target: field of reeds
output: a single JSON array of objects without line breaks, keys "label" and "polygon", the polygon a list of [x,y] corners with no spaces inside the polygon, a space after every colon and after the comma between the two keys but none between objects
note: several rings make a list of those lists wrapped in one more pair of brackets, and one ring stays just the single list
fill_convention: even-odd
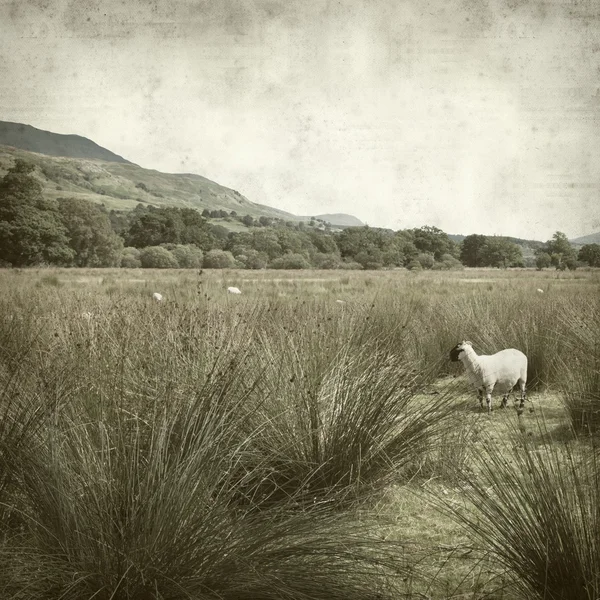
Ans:
[{"label": "field of reeds", "polygon": [[[69,270],[0,270],[0,599],[203,600],[462,598],[596,599],[600,597],[600,315],[600,273],[470,270],[458,272],[340,272]],[[522,416],[495,397],[493,414],[483,413],[459,366],[448,361],[449,349],[468,338],[480,354],[514,346],[529,355],[528,403]],[[239,297],[225,292],[230,284],[243,290]]]}]

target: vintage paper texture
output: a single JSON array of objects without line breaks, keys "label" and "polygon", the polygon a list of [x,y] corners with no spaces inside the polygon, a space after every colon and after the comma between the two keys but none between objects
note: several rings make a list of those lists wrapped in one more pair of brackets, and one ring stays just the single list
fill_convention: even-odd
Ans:
[{"label": "vintage paper texture", "polygon": [[26,123],[45,130],[82,135],[144,167],[197,173],[239,190],[251,200],[299,214],[347,212],[372,225],[399,229],[430,224],[452,233],[499,234],[546,240],[558,229],[573,237],[600,231],[600,3],[596,0],[411,0],[303,0],[139,0],[1,0],[0,5],[0,120]]}]

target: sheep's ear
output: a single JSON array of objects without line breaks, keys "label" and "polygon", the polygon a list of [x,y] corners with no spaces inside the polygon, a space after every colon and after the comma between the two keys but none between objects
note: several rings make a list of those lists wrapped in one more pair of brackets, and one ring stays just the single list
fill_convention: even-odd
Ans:
[{"label": "sheep's ear", "polygon": [[471,346],[474,344],[470,341],[463,341],[462,343],[465,345]]}]

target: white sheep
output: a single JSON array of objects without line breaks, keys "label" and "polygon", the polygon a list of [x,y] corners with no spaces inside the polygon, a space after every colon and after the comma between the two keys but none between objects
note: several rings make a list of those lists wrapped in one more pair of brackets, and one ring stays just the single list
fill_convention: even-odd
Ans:
[{"label": "white sheep", "polygon": [[236,287],[228,287],[227,290],[228,293],[235,294],[241,294],[242,292]]},{"label": "white sheep", "polygon": [[163,296],[159,293],[158,292],[154,292],[153,295],[154,300],[158,302],[160,302],[163,300]]},{"label": "white sheep", "polygon": [[467,376],[470,382],[477,390],[481,407],[483,407],[483,394],[485,390],[488,413],[492,410],[491,397],[493,389],[503,393],[502,408],[506,407],[509,395],[515,384],[519,383],[521,394],[519,411],[522,411],[526,395],[527,365],[528,361],[526,356],[519,350],[512,348],[503,350],[491,355],[477,355],[473,348],[471,342],[463,341],[455,346],[450,353],[450,360],[455,362],[461,361],[465,368]]},{"label": "white sheep", "polygon": [[540,288],[538,288],[537,291],[538,293],[542,293],[543,295],[544,291],[544,290]]}]

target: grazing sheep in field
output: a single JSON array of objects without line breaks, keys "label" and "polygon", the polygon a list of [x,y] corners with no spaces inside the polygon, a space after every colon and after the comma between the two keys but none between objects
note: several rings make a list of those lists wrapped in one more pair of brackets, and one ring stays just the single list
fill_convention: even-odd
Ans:
[{"label": "grazing sheep in field", "polygon": [[227,290],[228,293],[235,294],[241,294],[242,292],[236,287],[228,287]]},{"label": "grazing sheep in field", "polygon": [[543,295],[544,291],[544,290],[539,288],[537,290],[538,293],[542,293]]},{"label": "grazing sheep in field", "polygon": [[154,300],[158,302],[162,301],[163,300],[163,296],[159,293],[158,292],[154,292],[153,295]]},{"label": "grazing sheep in field", "polygon": [[473,348],[471,342],[463,341],[455,346],[450,353],[450,360],[455,362],[461,361],[465,368],[467,376],[470,382],[477,390],[481,407],[483,407],[483,394],[485,390],[488,413],[492,410],[491,399],[492,391],[495,389],[503,394],[502,407],[506,407],[509,395],[515,384],[519,383],[521,394],[519,411],[522,411],[526,395],[527,365],[527,357],[520,351],[514,348],[506,349],[492,355],[477,355]]}]

